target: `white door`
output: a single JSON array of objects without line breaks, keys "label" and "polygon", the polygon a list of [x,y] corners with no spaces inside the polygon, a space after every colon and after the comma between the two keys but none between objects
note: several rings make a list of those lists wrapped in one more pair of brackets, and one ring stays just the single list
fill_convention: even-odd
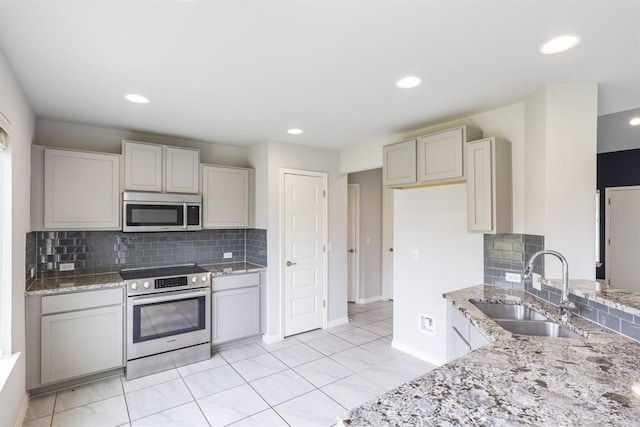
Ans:
[{"label": "white door", "polygon": [[323,327],[325,302],[324,298],[325,292],[325,224],[326,206],[325,176],[284,173],[284,222],[283,226],[284,256],[284,335],[287,336]]},{"label": "white door", "polygon": [[359,184],[348,184],[348,213],[347,217],[348,221],[347,251],[348,271],[348,302],[356,302],[358,294],[359,265],[358,261],[359,255],[358,240],[359,242]]},{"label": "white door", "polygon": [[637,224],[640,217],[640,186],[629,187],[607,188],[606,193],[607,202],[606,207],[606,236],[607,240],[606,249],[606,277],[611,287],[640,291],[640,283],[638,279],[640,275],[640,228]]},{"label": "white door", "polygon": [[382,256],[383,262],[382,269],[383,273],[383,291],[386,299],[393,300],[393,216],[394,202],[393,200],[394,190],[386,188],[383,191],[383,252]]}]

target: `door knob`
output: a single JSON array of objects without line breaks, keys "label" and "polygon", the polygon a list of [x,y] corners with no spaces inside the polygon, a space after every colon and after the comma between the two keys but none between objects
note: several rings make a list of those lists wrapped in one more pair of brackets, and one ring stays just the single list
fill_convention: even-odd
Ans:
[{"label": "door knob", "polygon": [[293,265],[294,265],[298,264],[290,261],[287,261],[286,264],[287,267],[289,267]]},{"label": "door knob", "polygon": [[355,249],[350,249],[349,248],[348,253],[354,253],[355,251]]}]

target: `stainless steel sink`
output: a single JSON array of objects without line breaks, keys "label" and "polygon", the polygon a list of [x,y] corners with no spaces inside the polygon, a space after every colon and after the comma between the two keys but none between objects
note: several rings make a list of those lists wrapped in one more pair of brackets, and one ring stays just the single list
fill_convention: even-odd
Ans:
[{"label": "stainless steel sink", "polygon": [[477,302],[471,303],[485,314],[492,319],[527,320],[539,320],[544,321],[549,320],[543,315],[528,307],[522,305],[514,304],[491,303]]},{"label": "stainless steel sink", "polygon": [[573,338],[583,338],[582,336],[559,324],[549,321],[516,320],[509,320],[495,319],[496,323],[506,330],[516,334],[527,335],[550,337]]}]

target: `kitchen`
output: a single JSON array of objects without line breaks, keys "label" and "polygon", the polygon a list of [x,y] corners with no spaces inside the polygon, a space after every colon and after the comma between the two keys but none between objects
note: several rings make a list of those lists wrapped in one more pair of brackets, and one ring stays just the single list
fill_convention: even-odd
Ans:
[{"label": "kitchen", "polygon": [[[274,266],[281,265],[279,206],[280,167],[328,173],[329,220],[328,241],[333,246],[328,253],[328,322],[341,322],[347,317],[345,276],[346,230],[346,173],[381,167],[383,145],[465,124],[476,125],[488,136],[500,137],[513,143],[513,232],[545,236],[545,247],[557,249],[569,258],[572,278],[594,278],[591,250],[594,237],[592,199],[595,177],[595,144],[596,96],[599,90],[595,84],[572,84],[578,77],[539,89],[555,80],[548,77],[543,85],[515,98],[504,97],[490,106],[468,111],[483,111],[475,114],[465,114],[453,109],[430,118],[417,109],[405,128],[411,130],[369,143],[333,150],[303,146],[287,135],[250,149],[224,144],[201,144],[203,162],[255,169],[255,229],[267,230],[267,284],[280,283],[283,272]],[[436,335],[428,336],[418,331],[415,325],[418,314],[433,315],[441,325],[445,322],[445,304],[433,296],[482,282],[482,235],[466,233],[466,224],[453,223],[466,216],[464,185],[395,191],[399,214],[395,223],[407,225],[397,228],[395,247],[398,263],[394,323],[394,340],[403,351],[427,358],[434,364],[445,360],[443,328],[437,328]],[[112,153],[119,153],[123,139],[175,146],[180,138],[165,137],[117,130],[130,125],[95,126],[84,124],[80,115],[69,122],[40,117],[36,119],[8,73],[8,68],[3,71],[3,93],[12,94],[8,107],[2,106],[3,113],[11,118],[12,208],[14,212],[31,212],[29,197],[31,174],[31,144]],[[33,230],[28,216],[14,214],[10,230],[2,236],[12,235],[12,284],[12,347],[18,351],[24,348],[24,260],[25,235]],[[275,340],[281,336],[280,316],[281,300],[276,288],[270,288],[267,295],[266,331],[268,339]],[[13,374],[1,398],[13,408],[21,407],[25,379]],[[427,273],[426,260],[443,260],[440,254],[456,252],[456,256],[446,256],[442,268],[428,267],[437,284],[427,289],[416,282]],[[438,221],[448,238],[438,238],[439,246],[429,245],[431,230],[424,229],[423,224]],[[560,267],[549,261],[546,274],[550,277],[560,277]],[[434,203],[449,212],[451,224],[433,209]],[[17,371],[26,371],[24,358],[17,361]],[[156,133],[168,135],[184,131],[160,129]],[[23,86],[40,90],[33,78]],[[420,262],[412,260],[413,249],[419,250]],[[426,213],[420,217],[402,217],[416,211]],[[146,115],[139,109],[128,111],[128,115]],[[571,173],[567,174],[565,160],[571,158]],[[456,278],[449,277],[446,270],[455,268]],[[607,103],[607,97],[598,96],[597,104]],[[407,102],[416,102],[404,92],[402,96]],[[464,271],[454,267],[462,263],[466,266]],[[635,108],[633,102],[620,110]],[[87,146],[87,135],[91,135],[91,146]],[[326,135],[325,141],[334,139],[335,135]],[[233,139],[217,137],[222,143]],[[418,123],[438,123],[427,127]],[[634,13],[619,13],[629,18]],[[584,75],[579,81],[590,81]],[[462,117],[456,121],[445,118]],[[340,105],[340,99],[330,105]],[[368,136],[363,141],[376,139]],[[534,45],[544,41],[536,39]]]}]

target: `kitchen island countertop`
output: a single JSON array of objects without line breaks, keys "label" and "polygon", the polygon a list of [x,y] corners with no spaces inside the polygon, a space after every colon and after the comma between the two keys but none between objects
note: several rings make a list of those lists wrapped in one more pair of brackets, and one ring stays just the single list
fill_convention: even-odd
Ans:
[{"label": "kitchen island countertop", "polygon": [[634,392],[640,385],[640,372],[638,365],[640,345],[634,341],[576,316],[571,319],[572,329],[588,337],[580,339],[551,338],[511,334],[503,329],[472,305],[470,301],[518,302],[548,313],[557,320],[557,308],[525,292],[486,285],[480,285],[445,294],[445,298],[452,302],[492,343],[438,368],[352,410],[342,424],[350,426],[518,426],[630,426],[640,424],[640,396]]}]

